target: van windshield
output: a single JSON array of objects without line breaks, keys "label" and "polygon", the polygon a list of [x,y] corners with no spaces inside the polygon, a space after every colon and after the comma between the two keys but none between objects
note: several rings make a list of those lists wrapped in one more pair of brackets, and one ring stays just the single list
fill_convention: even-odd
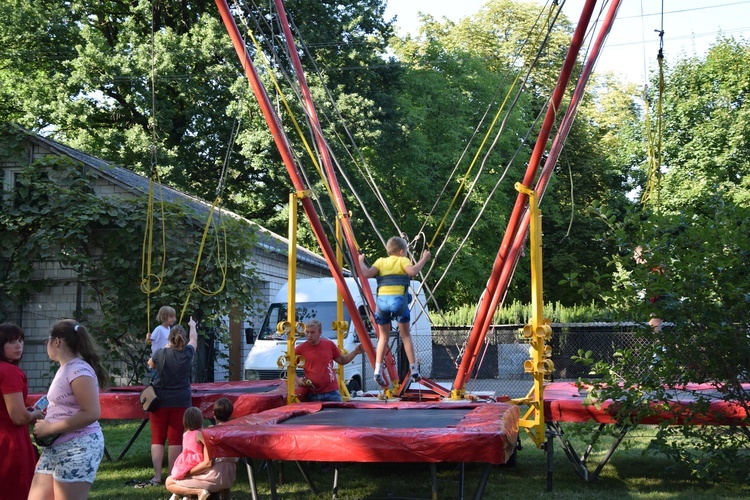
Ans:
[{"label": "van windshield", "polygon": [[[322,325],[322,335],[330,339],[335,339],[337,334],[332,328],[332,322],[336,320],[336,302],[306,302],[296,304],[296,321],[305,323],[312,319],[316,319],[320,321]],[[270,306],[258,336],[258,340],[285,340],[286,336],[282,333],[276,332],[276,327],[278,323],[287,320],[287,303],[273,303]],[[346,309],[344,309],[344,320],[350,322],[350,317]]]}]

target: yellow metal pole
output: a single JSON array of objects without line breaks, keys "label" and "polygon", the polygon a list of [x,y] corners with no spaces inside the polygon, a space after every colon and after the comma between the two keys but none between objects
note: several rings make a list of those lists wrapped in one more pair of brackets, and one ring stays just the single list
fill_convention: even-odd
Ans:
[{"label": "yellow metal pole", "polygon": [[297,241],[297,199],[300,193],[290,193],[289,202],[289,219],[288,278],[288,290],[287,321],[278,325],[277,330],[286,332],[287,344],[286,364],[287,372],[287,404],[298,402],[295,391],[295,381],[297,361],[294,351],[298,332],[296,314],[296,267],[297,255],[296,251]]},{"label": "yellow metal pole", "polygon": [[530,235],[532,311],[531,322],[523,327],[523,336],[529,340],[530,344],[529,353],[531,358],[524,363],[524,371],[533,375],[533,386],[526,397],[512,400],[516,404],[528,406],[528,410],[523,414],[519,424],[527,432],[539,448],[545,440],[545,429],[543,399],[544,383],[544,376],[554,371],[554,365],[551,359],[551,350],[545,343],[551,338],[552,332],[549,319],[544,319],[542,263],[542,238],[541,213],[538,208],[538,200],[535,191],[517,182],[515,186],[518,191],[529,196],[530,222]]},{"label": "yellow metal pole", "polygon": [[[344,311],[343,298],[340,290],[337,287],[337,320],[332,324],[332,329],[337,332],[337,344],[342,354],[347,353],[344,347],[344,338],[345,334],[348,330],[348,323],[344,321]],[[340,219],[336,219],[336,256],[339,267],[343,269],[343,258],[342,247],[344,243]],[[344,376],[344,365],[337,365],[337,371],[340,391],[344,400],[350,399],[350,397]]]}]

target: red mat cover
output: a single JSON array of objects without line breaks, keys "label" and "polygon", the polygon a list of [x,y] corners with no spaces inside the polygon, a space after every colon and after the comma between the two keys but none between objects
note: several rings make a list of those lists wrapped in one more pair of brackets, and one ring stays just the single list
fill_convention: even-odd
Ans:
[{"label": "red mat cover", "polygon": [[[652,404],[653,412],[640,422],[646,424],[657,424],[670,420],[677,425],[687,424],[696,425],[749,425],[747,409],[739,403],[723,400],[716,387],[710,384],[688,384],[683,387],[670,389],[666,409],[661,405]],[[554,382],[545,386],[544,395],[545,419],[549,421],[566,422],[583,422],[594,421],[600,423],[613,423],[617,408],[616,404],[610,400],[605,401],[598,405],[583,405],[586,393],[580,393],[575,383],[569,382]],[[700,413],[696,413],[698,408],[696,403],[699,398],[709,401],[708,408],[700,408]],[[750,391],[750,384],[743,384],[743,388],[746,392]]]},{"label": "red mat cover", "polygon": [[[239,417],[271,409],[286,404],[286,382],[281,380],[269,381],[241,381],[192,384],[192,405],[201,409],[205,418],[213,418],[213,404],[219,397],[228,397],[234,404],[233,418]],[[130,420],[139,420],[148,418],[148,413],[142,410],[139,400],[139,395],[144,386],[122,386],[112,388],[100,393],[101,419]],[[27,406],[32,406],[43,394],[29,394],[26,400]]]},{"label": "red mat cover", "polygon": [[295,460],[330,462],[475,462],[505,464],[512,454],[517,440],[519,425],[519,411],[516,406],[502,403],[457,403],[363,402],[357,401],[344,403],[298,403],[231,420],[224,424],[204,429],[204,434],[212,456],[247,457],[254,459]]}]

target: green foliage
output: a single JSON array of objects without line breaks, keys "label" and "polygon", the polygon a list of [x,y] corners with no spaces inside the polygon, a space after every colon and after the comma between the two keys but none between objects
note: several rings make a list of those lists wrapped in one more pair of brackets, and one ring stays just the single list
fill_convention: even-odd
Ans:
[{"label": "green foliage", "polygon": [[[328,142],[353,188],[344,194],[358,239],[369,255],[379,255],[383,250],[373,226],[386,237],[401,231],[413,239],[422,231],[431,240],[445,214],[446,222],[435,243],[443,246],[428,279],[436,282],[456,254],[456,259],[436,290],[439,303],[448,309],[475,301],[488,277],[515,192],[513,187],[530,152],[527,134],[551,90],[572,29],[565,21],[554,25],[543,51],[536,42],[547,27],[537,21],[541,6],[501,0],[489,2],[477,17],[445,25],[426,18],[420,39],[395,39],[390,21],[383,20],[384,0],[350,0],[339,2],[289,0],[286,6],[300,50],[309,52],[302,60]],[[212,3],[153,2],[116,0],[105,4],[78,0],[62,6],[50,0],[33,4],[0,5],[0,40],[13,49],[0,54],[0,108],[4,116],[90,153],[147,174],[156,169],[164,182],[205,199],[213,199],[226,157],[224,206],[283,235],[286,231],[285,206],[292,186]],[[550,297],[571,306],[577,297],[557,285],[563,271],[594,274],[601,265],[594,257],[602,249],[588,244],[592,231],[582,209],[589,200],[608,194],[615,198],[623,192],[610,168],[604,176],[589,176],[597,166],[606,164],[598,144],[596,132],[588,128],[573,134],[560,174],[571,176],[549,187],[545,208]],[[275,76],[297,119],[304,124],[301,104],[294,98],[293,83],[285,81],[283,72],[293,75],[277,26],[264,23],[276,15],[268,4],[248,6],[237,18],[247,23],[266,54],[275,56],[268,71],[251,48],[261,78],[277,101],[270,76]],[[483,151],[477,151],[490,119],[474,133],[487,106],[492,117],[516,76],[521,75],[538,54],[540,60],[496,142],[491,133]],[[332,227],[336,216],[285,110],[281,122],[320,203],[319,216]],[[473,157],[485,166],[460,216],[448,205]],[[528,262],[523,258],[511,288],[511,297],[523,301],[528,297]],[[502,181],[465,243],[463,239],[501,177]],[[318,244],[305,226],[300,235],[300,243],[313,249]],[[370,190],[370,181],[379,186],[386,208]],[[236,149],[227,155],[236,124]],[[432,208],[446,182],[446,195]],[[19,52],[17,40],[22,40],[29,52]],[[456,217],[456,226],[448,236],[446,228]],[[458,163],[458,176],[449,181],[450,173]],[[350,135],[358,149],[347,146]],[[465,185],[459,200],[469,191]]]},{"label": "green foliage", "polygon": [[[572,274],[567,277],[584,296],[598,295],[620,318],[641,321],[640,347],[621,351],[612,365],[582,355],[576,360],[590,365],[591,373],[604,378],[604,386],[589,388],[593,398],[611,398],[621,402],[618,418],[637,423],[651,412],[660,410],[670,388],[690,383],[708,383],[716,389],[715,398],[738,406],[747,413],[750,401],[741,384],[750,381],[750,344],[747,311],[750,301],[748,218],[747,132],[748,44],[724,38],[716,43],[704,58],[691,58],[676,62],[666,76],[662,170],[657,177],[657,191],[643,211],[635,209],[622,218],[604,205],[594,204],[590,207],[607,229],[600,239],[610,241],[618,250],[607,258],[611,269],[597,281],[580,282]],[[671,426],[665,421],[650,444],[650,450],[672,458],[682,468],[701,481],[722,481],[732,477],[747,481],[750,473],[747,463],[750,441],[741,426]],[[688,421],[707,412],[709,399],[699,395],[697,404],[684,414]],[[650,318],[664,319],[664,326],[656,332],[645,323]],[[633,250],[640,244],[645,264],[637,265],[633,258]]]},{"label": "green foliage", "polygon": [[[544,304],[544,316],[554,323],[585,323],[611,320],[611,314],[602,310],[593,302],[587,305],[566,306],[558,302]],[[493,317],[493,325],[524,324],[531,320],[532,312],[531,304],[514,301],[496,311]],[[445,312],[441,315],[432,314],[432,323],[438,326],[465,326],[474,324],[475,306],[465,305],[453,310]]]},{"label": "green foliage", "polygon": [[[42,130],[64,143],[149,176],[156,167],[163,182],[207,200],[214,199],[225,158],[230,158],[224,179],[224,206],[282,233],[286,222],[275,218],[293,188],[213,2],[114,0],[106,2],[41,0],[37,3],[11,2],[0,3],[0,42],[9,49],[0,53],[0,115],[35,131]],[[350,0],[335,2],[292,0],[285,3],[300,42],[312,55],[301,59],[305,65],[315,63],[326,71],[325,76],[308,78],[317,98],[324,96],[323,80],[338,103],[343,117],[361,147],[373,150],[384,113],[393,109],[389,93],[396,65],[384,61],[386,42],[392,34],[392,27],[382,19],[386,3],[381,0]],[[282,71],[293,74],[277,25],[266,21],[276,14],[269,4],[245,2],[241,16],[266,51],[277,56],[271,63],[286,99],[292,102],[292,111],[305,127],[300,103],[295,103],[293,83],[284,81]],[[340,119],[328,106],[329,121],[322,120],[328,132],[345,135]],[[286,115],[283,121],[295,150],[302,155],[300,140]],[[273,100],[277,95],[258,57],[255,62]],[[337,157],[349,157],[343,149],[336,149]],[[237,149],[228,152],[235,138]],[[310,166],[306,158],[300,167]]]},{"label": "green foliage", "polygon": [[[652,213],[632,213],[622,222],[617,222],[604,210],[598,213],[608,226],[607,237],[621,250],[610,258],[611,272],[599,283],[588,283],[580,289],[586,293],[599,293],[611,307],[618,319],[638,320],[642,326],[637,333],[638,347],[619,352],[610,366],[582,353],[576,360],[591,366],[591,373],[603,378],[588,390],[598,400],[610,398],[618,401],[618,419],[637,424],[643,417],[662,410],[670,388],[692,383],[706,383],[716,388],[714,397],[750,410],[750,399],[741,384],[750,382],[750,343],[747,310],[750,305],[750,281],[747,270],[750,259],[746,225],[750,217],[750,209],[727,202],[728,192],[702,200],[700,210],[686,209],[680,214]],[[684,412],[688,425],[671,427],[665,420],[650,447],[677,460],[697,478],[715,480],[728,476],[748,477],[750,471],[744,458],[750,451],[748,436],[734,427],[705,427],[691,424],[690,420],[706,413],[709,401],[705,396],[698,396],[698,403]],[[633,257],[633,249],[641,244],[644,262],[639,265]],[[665,324],[656,331],[646,322],[660,317]]]},{"label": "green foliage", "polygon": [[[750,109],[746,97],[750,89],[750,43],[727,38],[718,40],[703,58],[693,57],[677,62],[668,74],[664,104],[664,115],[669,120],[664,135],[664,163],[662,187],[660,194],[661,208],[676,213],[688,206],[697,211],[718,191],[728,203],[750,206]],[[712,213],[708,206],[706,213]]]},{"label": "green foliage", "polygon": [[[162,261],[161,237],[155,238],[152,271],[158,276],[163,262],[165,271],[160,287],[150,295],[150,311],[146,308],[147,296],[139,290],[143,281],[138,271],[145,256],[143,238],[147,213],[146,196],[129,199],[96,196],[91,189],[92,175],[64,157],[48,156],[25,167],[18,178],[18,189],[4,195],[5,208],[0,215],[0,272],[0,308],[6,310],[25,304],[32,293],[41,291],[52,284],[36,275],[37,262],[56,262],[61,268],[73,270],[87,292],[94,307],[80,312],[82,321],[86,321],[100,344],[109,353],[108,360],[124,362],[125,370],[113,372],[129,381],[140,381],[146,357],[142,347],[146,332],[155,326],[155,317],[160,305],[172,305],[178,312],[183,309],[199,321],[201,333],[214,332],[219,341],[227,342],[226,316],[241,320],[257,307],[251,256],[255,240],[255,228],[242,221],[227,217],[210,232],[203,258],[196,272],[196,260],[206,217],[192,213],[179,204],[165,204],[166,262]],[[206,295],[190,287],[195,273],[196,285],[210,291],[218,291],[222,284],[222,262],[211,242],[214,236],[219,238],[222,254],[226,251],[228,270],[223,290],[215,295]],[[224,249],[222,226],[226,227],[227,239]],[[154,222],[158,232],[162,222],[158,219]],[[152,278],[150,286],[157,286]]]}]

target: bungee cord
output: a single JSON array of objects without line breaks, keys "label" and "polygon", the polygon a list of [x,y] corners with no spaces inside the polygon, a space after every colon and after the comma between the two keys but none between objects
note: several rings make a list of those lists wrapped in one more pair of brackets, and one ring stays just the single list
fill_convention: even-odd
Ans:
[{"label": "bungee cord", "polygon": [[[465,174],[462,178],[453,197],[430,242],[429,247],[433,246],[441,229],[465,185],[468,178],[484,148],[508,101],[522,73],[517,73],[513,82],[510,86],[502,103],[499,107]],[[520,86],[510,107],[505,114],[502,122],[493,142],[486,152],[472,186],[475,185],[486,165],[487,160],[497,144],[498,140],[504,129],[510,115],[515,108],[524,87]],[[549,22],[555,9],[550,9],[546,22],[549,27],[546,31],[542,42],[538,43],[539,48],[533,61],[529,66],[524,84],[526,84],[533,68],[540,58],[551,33],[554,22]],[[520,59],[522,51],[528,39],[528,37],[516,53],[516,61]],[[531,30],[533,31],[539,22],[546,6],[540,12]],[[481,126],[480,122],[471,138],[473,139]],[[446,184],[451,182],[453,174],[457,168],[457,164]],[[463,208],[471,194],[467,194],[464,199]],[[454,216],[454,221],[460,214],[462,210],[460,208]],[[462,159],[471,144],[467,145],[461,157]],[[486,111],[485,116],[492,105],[492,99]],[[555,21],[561,10],[558,9]],[[433,210],[437,205],[439,199],[433,206]],[[444,239],[449,238],[447,233]]]},{"label": "bungee cord", "polygon": [[[147,210],[142,249],[142,263],[140,289],[146,296],[146,331],[151,332],[150,322],[151,316],[151,296],[161,288],[165,274],[166,264],[166,224],[164,204],[158,170],[158,143],[155,88],[156,66],[154,16],[154,6],[151,5],[151,68],[150,75],[151,97],[151,147],[149,185],[147,200]],[[154,274],[152,270],[153,256],[153,241],[154,219],[155,185],[158,186],[161,215],[161,228],[162,244],[161,267],[159,275]],[[155,281],[156,285],[152,287],[152,281]]]}]

